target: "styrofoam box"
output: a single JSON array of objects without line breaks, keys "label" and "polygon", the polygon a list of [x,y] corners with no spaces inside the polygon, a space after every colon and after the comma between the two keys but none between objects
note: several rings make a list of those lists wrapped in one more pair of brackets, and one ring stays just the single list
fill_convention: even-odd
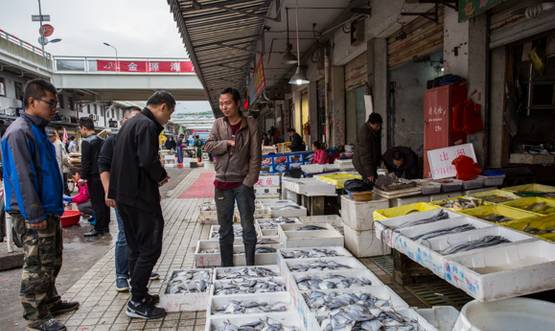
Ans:
[{"label": "styrofoam box", "polygon": [[359,257],[365,257],[380,256],[388,254],[391,252],[390,247],[386,245],[379,239],[375,235],[374,230],[356,231],[348,226],[344,226],[345,245],[349,251],[351,251],[354,256]]},{"label": "styrofoam box", "polygon": [[301,165],[301,169],[304,173],[309,174],[316,174],[324,172],[324,165],[320,164],[307,164],[305,165]]},{"label": "styrofoam box", "polygon": [[310,196],[331,196],[336,195],[336,189],[335,185],[323,182],[315,178],[283,178],[282,185],[283,189],[286,189],[295,192],[295,193]]},{"label": "styrofoam box", "polygon": [[[169,278],[164,284],[160,299],[160,306],[164,308],[168,312],[195,311],[204,310],[208,304],[212,289],[212,284],[208,285],[206,292],[198,293],[170,294],[166,294]],[[187,268],[185,269],[173,270],[168,273],[169,277],[175,272],[182,270],[194,270],[207,271],[212,274],[212,270]]]},{"label": "styrofoam box", "polygon": [[453,192],[457,191],[461,191],[463,186],[463,182],[461,180],[455,179],[450,179],[453,181],[449,183],[441,183],[442,187],[442,192],[445,193]]},{"label": "styrofoam box", "polygon": [[485,180],[484,176],[478,176],[478,177],[472,180],[469,180],[463,181],[463,188],[464,190],[468,190],[480,188],[484,186],[484,182]]},{"label": "styrofoam box", "polygon": [[[210,229],[209,237],[208,240],[213,241],[219,241],[219,239],[215,239],[212,237],[212,233],[218,232],[220,227],[220,225],[212,225]],[[234,245],[239,245],[243,244],[243,240],[242,237],[239,237],[235,236],[234,241]],[[233,224],[234,229],[242,229],[241,225],[239,224]],[[257,236],[261,236],[261,233],[259,233],[257,228],[255,225],[255,229],[257,232]]]},{"label": "styrofoam box", "polygon": [[[374,230],[377,238],[381,240],[386,244],[392,248],[393,243],[392,238],[394,228],[404,223],[423,219],[431,217],[439,213],[442,209],[435,209],[429,211],[421,212],[417,212],[397,217],[391,218],[381,221],[377,221],[374,226]],[[443,210],[449,214],[449,219],[463,216],[462,215],[448,210]]]},{"label": "styrofoam box", "polygon": [[298,206],[298,205],[294,207],[270,207],[271,215],[271,217],[281,217],[279,216],[288,217],[295,217],[306,216],[307,214],[307,209],[303,206]]},{"label": "styrofoam box", "polygon": [[[209,267],[216,267],[221,266],[221,256],[219,252],[219,242],[215,241],[211,241],[199,240],[197,243],[197,247],[194,255],[196,267],[204,268]],[[263,265],[276,264],[278,260],[278,253],[255,253],[255,265]],[[234,254],[233,258],[235,266],[244,266],[246,263],[243,245],[234,245]],[[201,251],[205,249],[213,249],[218,248],[218,252],[214,253],[202,253]],[[257,247],[272,247],[277,249],[281,248],[279,244],[275,245],[257,245]]]},{"label": "styrofoam box", "polygon": [[347,159],[343,160],[337,159],[334,162],[335,166],[336,164],[339,170],[347,170],[354,169],[354,165],[353,164],[352,159]]},{"label": "styrofoam box", "polygon": [[281,177],[278,175],[260,175],[258,181],[255,185],[255,187],[279,187],[281,182]]},{"label": "styrofoam box", "polygon": [[217,213],[217,211],[201,211],[203,210],[199,211],[199,222],[202,224],[210,224],[214,225],[218,224]]},{"label": "styrofoam box", "polygon": [[392,199],[392,203],[391,207],[395,207],[403,205],[421,202],[430,202],[430,196],[422,195],[416,195],[418,196],[406,197]]},{"label": "styrofoam box", "polygon": [[315,216],[303,216],[299,217],[300,221],[305,225],[309,224],[318,225],[325,224],[329,224],[333,226],[334,228],[339,226],[343,226],[342,218],[340,216],[336,215],[319,215]]},{"label": "styrofoam box", "polygon": [[264,268],[269,269],[274,272],[277,276],[281,275],[281,271],[277,265],[261,265],[259,266],[239,267],[227,267],[215,268],[214,271],[214,280],[221,280],[219,274],[224,273],[228,270],[251,268],[263,267]]},{"label": "styrofoam box", "polygon": [[[266,223],[271,222],[273,218],[261,218],[255,220],[255,224],[258,228],[259,233],[264,237],[273,236],[278,236],[278,224],[275,224],[275,228],[267,228],[269,227],[264,228],[263,229],[262,224]],[[302,223],[299,218],[295,217],[294,217],[289,218],[295,222],[293,223],[287,223],[290,224],[302,224]]]},{"label": "styrofoam box", "polygon": [[441,184],[431,181],[425,181],[427,182],[422,182],[421,187],[421,191],[423,195],[427,195],[438,194],[441,192]]},{"label": "styrofoam box", "polygon": [[460,288],[479,301],[490,301],[529,294],[548,290],[555,289],[555,245],[543,241],[533,240],[515,243],[508,247],[492,247],[472,254],[459,257],[454,257],[448,262],[445,279],[455,286]]},{"label": "styrofoam box", "polygon": [[217,317],[227,316],[228,317],[236,315],[241,315],[243,316],[252,314],[228,314],[216,312],[216,307],[223,307],[229,304],[233,301],[243,302],[274,303],[283,303],[287,305],[289,309],[285,312],[291,312],[293,308],[290,294],[287,292],[279,292],[275,293],[270,293],[267,295],[262,296],[258,294],[247,294],[231,296],[217,296],[212,298],[208,306],[207,311],[207,318],[212,316]]},{"label": "styrofoam box", "polygon": [[[295,248],[291,248],[287,249],[283,248],[278,251],[278,255],[279,265],[282,272],[287,268],[286,264],[285,263],[286,260],[293,260],[290,258],[286,258],[281,254],[282,250],[284,252],[288,252],[296,250],[308,250],[316,248],[321,249],[325,249],[332,250],[336,252],[337,256],[352,257],[352,254],[347,250],[343,247],[342,247],[336,246],[338,247],[309,247]],[[309,258],[296,258],[299,259],[311,259]]]},{"label": "styrofoam box", "polygon": [[[384,286],[383,282],[373,273],[369,269],[363,268],[365,269],[357,269],[355,273],[351,270],[328,271],[316,272],[307,272],[303,273],[299,272],[295,273],[291,273],[287,275],[288,280],[287,281],[289,291],[296,291],[300,293],[303,292],[297,285],[298,280],[307,277],[316,277],[325,280],[337,276],[341,276],[353,278],[360,280],[370,281],[372,285],[370,286]],[[352,286],[348,288],[342,289],[333,289],[336,291],[340,291],[358,288],[364,288],[369,286],[363,286],[352,284]],[[312,291],[325,291],[320,289],[315,289]]]},{"label": "styrofoam box", "polygon": [[335,246],[344,246],[344,236],[336,230],[333,226],[328,224],[319,225],[326,228],[326,230],[315,230],[301,231],[297,229],[304,225],[292,224],[278,226],[278,232],[283,248],[304,247]]},{"label": "styrofoam box", "polygon": [[484,186],[490,186],[488,187],[495,186],[499,186],[503,185],[504,180],[506,176],[506,175],[502,174],[504,175],[494,176],[484,176]]},{"label": "styrofoam box", "polygon": [[459,311],[451,306],[433,306],[432,308],[428,308],[416,309],[416,312],[423,317],[434,327],[439,331],[452,331],[459,315]]},{"label": "styrofoam box", "polygon": [[443,200],[460,196],[462,195],[462,193],[461,191],[457,191],[457,192],[446,193],[442,194],[435,194],[430,196],[430,201]]},{"label": "styrofoam box", "polygon": [[261,319],[264,320],[268,317],[283,324],[287,327],[293,327],[300,331],[309,331],[302,327],[302,323],[297,313],[287,312],[283,313],[276,313],[254,314],[250,315],[218,316],[213,316],[208,319],[205,327],[205,331],[219,331],[224,330],[226,320],[237,326],[257,321]]},{"label": "styrofoam box", "polygon": [[281,190],[279,187],[254,187],[254,192],[257,198],[277,198],[280,196]]},{"label": "styrofoam box", "polygon": [[285,275],[300,273],[301,272],[293,271],[290,268],[299,265],[305,265],[312,262],[321,261],[332,261],[345,266],[345,268],[338,269],[334,270],[312,270],[304,273],[309,274],[313,273],[317,274],[321,274],[327,272],[332,272],[336,273],[342,271],[351,271],[355,270],[360,271],[360,269],[365,270],[369,272],[367,268],[355,257],[323,257],[325,258],[299,259],[289,259],[285,260],[285,267],[283,271]]},{"label": "styrofoam box", "polygon": [[373,229],[373,211],[379,209],[389,208],[389,203],[388,199],[379,199],[362,202],[352,200],[346,195],[341,195],[341,208],[344,224],[355,230],[360,231],[369,230]]},{"label": "styrofoam box", "polygon": [[[282,291],[270,292],[270,291],[255,293],[243,293],[229,294],[231,295],[225,294],[216,294],[215,292],[217,287],[221,285],[236,283],[238,281],[237,279],[231,280],[215,280],[212,287],[212,293],[211,298],[218,297],[233,297],[240,294],[256,294],[260,296],[265,296],[271,293],[287,293],[286,283],[283,277],[266,277],[264,278],[250,278],[258,281],[271,280],[276,283],[283,285],[283,287],[286,289]],[[241,281],[249,280],[247,279],[242,279]],[[206,305],[202,308],[205,309]]]}]

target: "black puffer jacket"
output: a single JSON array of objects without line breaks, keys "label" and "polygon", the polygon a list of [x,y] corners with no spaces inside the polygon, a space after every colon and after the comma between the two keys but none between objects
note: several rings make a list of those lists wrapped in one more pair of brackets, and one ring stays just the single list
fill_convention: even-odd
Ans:
[{"label": "black puffer jacket", "polygon": [[377,177],[377,170],[381,162],[381,131],[373,131],[365,122],[359,129],[357,135],[357,141],[355,145],[353,157],[353,164],[358,172],[365,178],[372,176]]}]

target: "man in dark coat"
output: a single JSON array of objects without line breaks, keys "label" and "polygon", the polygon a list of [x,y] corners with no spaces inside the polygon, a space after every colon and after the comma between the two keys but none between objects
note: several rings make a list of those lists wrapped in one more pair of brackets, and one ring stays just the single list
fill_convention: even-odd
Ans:
[{"label": "man in dark coat", "polygon": [[373,183],[377,176],[377,170],[381,162],[381,129],[383,121],[381,116],[375,112],[369,115],[368,121],[359,128],[357,135],[357,139],[354,150],[353,159],[353,164],[355,168],[361,175],[364,181],[369,183]]},{"label": "man in dark coat", "polygon": [[292,152],[305,151],[306,151],[306,146],[301,136],[292,128],[291,128],[287,130],[291,143],[289,147]]},{"label": "man in dark coat", "polygon": [[410,179],[414,179],[418,178],[418,159],[416,153],[407,147],[402,146],[399,146],[388,149],[385,154],[384,152],[383,159],[384,163],[389,172],[393,172],[399,178]]}]

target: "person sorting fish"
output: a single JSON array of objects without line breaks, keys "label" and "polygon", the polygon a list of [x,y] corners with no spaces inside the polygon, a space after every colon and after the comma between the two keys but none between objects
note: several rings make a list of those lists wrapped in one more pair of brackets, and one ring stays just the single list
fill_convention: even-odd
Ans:
[{"label": "person sorting fish", "polygon": [[358,130],[356,143],[353,156],[353,164],[355,168],[361,175],[363,179],[366,183],[374,183],[377,177],[377,170],[381,162],[381,129],[383,121],[382,116],[376,113],[369,114],[368,120]]},{"label": "person sorting fish", "polygon": [[415,179],[419,177],[418,172],[418,158],[415,152],[410,149],[410,148],[402,146],[397,146],[387,150],[382,157],[384,164],[387,168],[388,172],[393,173],[399,178],[410,179]]},{"label": "person sorting fish", "polygon": [[247,265],[254,265],[257,237],[254,223],[255,201],[254,185],[258,180],[261,164],[261,141],[256,119],[244,116],[240,109],[241,96],[239,91],[233,88],[227,88],[220,93],[219,106],[224,116],[215,120],[208,138],[204,147],[205,152],[210,153],[214,156],[216,175],[214,183],[215,189],[215,200],[218,222],[220,226],[219,233],[220,253],[223,266],[233,266],[233,255],[234,235],[233,220],[234,206],[236,201],[240,215],[246,262]]}]

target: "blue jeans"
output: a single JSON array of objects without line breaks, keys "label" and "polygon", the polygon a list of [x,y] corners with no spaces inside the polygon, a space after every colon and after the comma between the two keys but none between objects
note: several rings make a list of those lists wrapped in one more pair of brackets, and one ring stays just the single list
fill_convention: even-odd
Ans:
[{"label": "blue jeans", "polygon": [[128,247],[124,230],[124,225],[120,215],[117,209],[115,209],[116,217],[118,228],[118,233],[116,242],[115,247],[115,256],[116,278],[123,278],[127,279],[129,276],[129,261],[128,257],[129,255],[128,251]]},{"label": "blue jeans", "polygon": [[245,249],[246,265],[254,265],[255,261],[255,253],[257,238],[254,222],[255,201],[254,188],[242,185],[236,189],[223,190],[215,189],[215,200],[217,211],[218,222],[220,226],[219,234],[220,251],[222,262],[222,266],[233,266],[233,245],[234,241],[233,220],[234,206],[236,201],[239,210],[243,235],[243,241]]}]

